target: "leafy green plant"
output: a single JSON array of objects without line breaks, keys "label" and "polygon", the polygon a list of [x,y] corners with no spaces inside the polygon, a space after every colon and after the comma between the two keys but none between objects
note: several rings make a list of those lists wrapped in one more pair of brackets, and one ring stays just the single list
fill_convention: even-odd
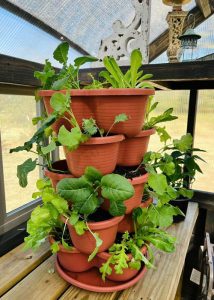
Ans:
[{"label": "leafy green plant", "polygon": [[192,145],[192,138],[191,134],[187,134],[178,139],[173,140],[172,143],[165,144],[158,152],[147,152],[145,156],[143,162],[147,171],[149,172],[149,176],[147,188],[150,193],[159,200],[161,204],[167,203],[171,200],[179,198],[181,196],[189,198],[192,198],[193,194],[193,191],[189,189],[189,185],[195,180],[196,171],[202,173],[201,169],[197,163],[197,160],[205,161],[193,152],[202,151],[204,150],[193,148]]},{"label": "leafy green plant", "polygon": [[68,63],[69,44],[66,42],[62,42],[55,50],[53,54],[54,59],[59,62],[63,66],[59,72],[56,71],[48,60],[46,60],[43,71],[35,71],[34,76],[41,82],[42,88],[45,90],[50,89],[54,90],[71,89],[80,89],[79,71],[80,67],[86,63],[92,62],[97,60],[97,58],[91,56],[87,56],[79,57],[74,60],[74,65]]},{"label": "leafy green plant", "polygon": [[103,197],[109,199],[110,203],[109,213],[113,216],[123,215],[125,211],[124,201],[130,198],[134,195],[134,189],[127,179],[119,175],[115,174],[102,175],[99,171],[92,167],[87,167],[83,176],[79,178],[66,178],[61,180],[57,185],[57,193],[69,202],[72,202],[72,211],[66,217],[79,235],[84,234],[85,230],[89,230],[96,242],[96,247],[89,257],[89,260],[92,260],[96,254],[102,242],[97,233],[92,232],[88,224],[88,220],[91,214],[93,214],[100,206],[103,201]]},{"label": "leafy green plant", "polygon": [[166,132],[165,126],[163,127],[158,126],[158,124],[174,120],[178,118],[177,116],[172,115],[173,111],[173,108],[170,108],[166,110],[162,113],[155,117],[150,117],[151,113],[153,113],[157,107],[159,103],[160,102],[155,102],[153,103],[154,96],[150,96],[147,104],[145,117],[145,121],[143,127],[144,130],[149,130],[147,129],[155,128],[157,132],[160,137],[160,141],[163,142],[165,142],[171,138],[167,131]]},{"label": "leafy green plant", "polygon": [[[38,192],[36,192],[32,195],[34,199],[35,198],[42,197],[42,205],[37,207],[32,211],[31,216],[27,224],[27,233],[29,234],[25,239],[25,250],[30,248],[35,250],[40,247],[40,245],[44,242],[46,237],[51,233],[54,233],[55,228],[61,228],[62,231],[64,225],[59,219],[60,214],[66,214],[69,210],[67,201],[65,200],[56,193],[52,187],[49,179],[39,179],[36,184],[37,186]],[[50,248],[55,252],[60,249],[55,242]],[[66,248],[66,241],[64,240],[62,235],[62,243]]]},{"label": "leafy green plant", "polygon": [[[135,231],[133,235],[126,232],[122,235],[122,242],[113,244],[113,246],[109,248],[109,254],[111,255],[107,261],[100,266],[100,271],[102,275],[103,281],[107,275],[111,275],[113,268],[114,268],[116,274],[123,274],[124,270],[129,267],[133,269],[139,270],[141,268],[141,264],[144,263],[147,268],[154,267],[154,257],[153,250],[150,245],[151,244],[156,248],[163,251],[170,253],[175,250],[175,238],[170,235],[164,230],[159,228],[160,225],[165,226],[166,222],[164,222],[164,218],[163,214],[156,223],[153,220],[153,216],[151,212],[155,208],[150,206],[149,208],[136,208],[133,212],[132,216],[133,218]],[[148,256],[143,255],[141,248],[146,245],[148,252]],[[171,225],[173,215],[172,211],[168,212],[165,217],[170,216],[171,220]],[[130,260],[127,254],[132,253],[132,259]]]},{"label": "leafy green plant", "polygon": [[140,51],[140,50],[137,49],[132,51],[130,58],[130,67],[124,75],[116,60],[112,57],[104,57],[103,62],[106,69],[106,70],[102,71],[99,73],[99,77],[106,79],[103,85],[107,84],[109,86],[113,88],[148,88],[153,89],[153,86],[148,82],[145,81],[149,79],[154,75],[150,74],[146,74],[144,75],[142,70],[139,69],[142,67],[142,55]]}]

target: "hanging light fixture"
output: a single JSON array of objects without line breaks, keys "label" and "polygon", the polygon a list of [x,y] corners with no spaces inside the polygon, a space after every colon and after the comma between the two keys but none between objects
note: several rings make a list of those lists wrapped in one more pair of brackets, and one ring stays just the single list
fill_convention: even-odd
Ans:
[{"label": "hanging light fixture", "polygon": [[162,0],[162,1],[165,5],[172,6],[172,11],[169,12],[166,19],[169,26],[169,43],[168,47],[167,52],[168,59],[170,63],[179,62],[179,53],[181,41],[178,38],[182,33],[184,23],[185,19],[188,14],[188,12],[182,10],[182,5],[189,3],[192,0]]},{"label": "hanging light fixture", "polygon": [[[201,37],[199,34],[195,33],[194,29],[195,25],[195,18],[193,14],[190,14],[187,19],[188,27],[184,34],[182,34],[179,38],[179,39],[181,42],[181,57],[183,62],[186,61],[192,61],[196,59],[197,58],[196,55],[197,42]],[[190,21],[192,17],[193,21],[191,26],[190,24],[192,23]]]}]

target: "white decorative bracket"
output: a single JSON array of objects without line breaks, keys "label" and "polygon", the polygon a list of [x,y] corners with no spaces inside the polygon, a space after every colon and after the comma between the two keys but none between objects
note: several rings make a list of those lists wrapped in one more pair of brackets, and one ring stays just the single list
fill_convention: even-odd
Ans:
[{"label": "white decorative bracket", "polygon": [[115,21],[112,26],[113,30],[113,34],[105,39],[101,41],[100,48],[98,54],[99,61],[93,63],[92,66],[95,67],[103,66],[102,59],[106,56],[112,56],[118,61],[119,65],[129,65],[129,58],[130,54],[133,49],[140,49],[143,56],[144,63],[148,63],[148,52],[150,19],[151,1],[149,0],[132,0],[132,4],[135,9],[135,15],[133,21],[126,28],[120,20]]}]

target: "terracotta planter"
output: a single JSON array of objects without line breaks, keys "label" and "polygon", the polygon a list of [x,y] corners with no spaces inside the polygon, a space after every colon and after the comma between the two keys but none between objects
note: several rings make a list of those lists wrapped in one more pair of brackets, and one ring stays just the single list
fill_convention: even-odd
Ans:
[{"label": "terracotta planter", "polygon": [[99,127],[104,129],[106,133],[113,123],[115,116],[124,113],[129,117],[129,120],[117,124],[112,128],[111,133],[123,134],[127,136],[132,137],[140,133],[144,120],[148,96],[154,94],[154,90],[148,89],[101,89],[96,91],[96,96],[95,101],[96,105],[95,118]]},{"label": "terracotta planter", "polygon": [[[107,275],[106,277],[110,280],[115,281],[127,281],[136,276],[139,271],[139,270],[128,268],[127,268],[123,270],[123,274],[116,274],[114,269],[114,265],[110,265],[112,269],[112,271],[111,275]],[[100,268],[102,265],[102,263],[105,263],[111,255],[107,252],[102,252],[97,255],[99,260]],[[144,255],[146,254],[146,249],[145,245],[141,250]],[[129,260],[130,262],[132,258],[133,258],[131,254],[128,254]]]},{"label": "terracotta planter", "polygon": [[[148,179],[148,175],[147,173],[141,176],[137,177],[136,177],[132,179],[128,179],[129,181],[133,186],[135,191],[134,196],[133,196],[129,199],[124,201],[124,205],[126,206],[126,210],[125,214],[127,214],[131,213],[134,208],[138,207],[141,203],[142,195],[143,197],[144,186]],[[101,207],[105,210],[108,210],[110,206],[109,200],[107,199],[105,199]]]},{"label": "terracotta planter", "polygon": [[[128,214],[127,213],[124,217],[124,218],[119,224],[118,228],[118,232],[123,233],[126,231],[130,232],[130,233],[134,232],[134,223],[132,217],[132,213]],[[148,200],[140,204],[139,206],[143,208],[144,207],[148,207],[153,201],[152,197],[151,199],[150,197]]]},{"label": "terracotta planter", "polygon": [[[72,104],[72,108],[75,116],[80,126],[81,126],[83,118],[88,118],[92,117],[96,119],[97,125],[102,128],[107,132],[113,124],[115,116],[124,113],[130,117],[128,121],[117,124],[112,128],[111,133],[123,134],[132,137],[138,134],[141,130],[144,120],[145,112],[148,96],[154,94],[154,90],[146,89],[115,89],[84,90],[71,90]],[[58,91],[44,90],[39,92],[39,96],[43,96],[43,100],[48,114],[52,113],[52,109],[50,105],[50,98],[54,93],[59,92],[65,93],[65,91]],[[52,126],[57,133],[60,126],[63,125],[69,130],[71,125],[64,119],[60,119]]]},{"label": "terracotta planter", "polygon": [[[57,257],[60,264],[65,270],[72,272],[83,272],[88,270],[92,268],[93,267],[98,265],[98,258],[96,257],[90,262],[88,262],[88,255],[81,253],[75,248],[74,249],[74,246],[72,250],[66,250],[60,243],[59,245],[60,249],[57,253]],[[51,245],[54,241],[54,237],[49,237],[49,241]]]},{"label": "terracotta planter", "polygon": [[[95,233],[99,234],[99,238],[103,241],[102,245],[99,247],[99,251],[97,252],[102,252],[108,249],[114,243],[116,236],[119,222],[123,219],[124,216],[119,216],[105,221],[97,222],[89,222],[88,224],[92,232],[97,232]],[[67,224],[73,245],[78,249],[81,253],[90,254],[92,253],[96,246],[94,237],[92,235],[89,231],[87,231],[82,235],[78,235],[75,230],[73,226],[71,224],[67,223]],[[62,219],[65,223],[66,220],[63,216]]]},{"label": "terracotta planter", "polygon": [[130,138],[127,138],[120,143],[120,147],[119,151],[117,164],[121,166],[136,166],[140,164],[141,163],[144,156],[147,151],[149,142],[150,136],[155,133],[155,129],[150,129],[148,130],[144,130],[134,137]]},{"label": "terracotta planter", "polygon": [[[57,183],[61,180],[65,178],[70,178],[75,177],[71,174],[61,173],[54,172],[48,169],[45,169],[44,171],[44,175],[49,178],[50,178],[53,187],[56,188]],[[61,161],[57,161],[52,164],[52,168],[57,170],[67,172],[68,170],[68,169],[67,165],[66,160],[59,160]]]},{"label": "terracotta planter", "polygon": [[[93,96],[88,95],[88,94],[87,90],[70,90],[70,92],[72,99],[72,109],[79,125],[81,126],[82,124],[82,119],[85,118],[95,117],[93,112],[95,111],[95,105],[94,101]],[[44,104],[46,109],[47,113],[50,114],[54,111],[53,110],[50,104],[50,100],[51,96],[55,93],[64,93],[65,95],[66,91],[64,90],[60,91],[46,90],[40,90],[38,94],[43,97]],[[61,118],[55,122],[52,126],[53,130],[58,133],[60,127],[63,125],[69,130],[71,129],[71,126],[69,122],[62,118]],[[69,114],[65,116],[69,117]]]},{"label": "terracotta planter", "polygon": [[80,145],[77,149],[73,151],[69,151],[65,146],[64,150],[69,170],[75,177],[79,177],[83,175],[84,171],[87,166],[92,166],[96,168],[104,175],[112,173],[116,166],[118,155],[120,142],[125,139],[123,135],[116,135],[112,136],[102,137],[97,137],[91,138],[86,142]]}]

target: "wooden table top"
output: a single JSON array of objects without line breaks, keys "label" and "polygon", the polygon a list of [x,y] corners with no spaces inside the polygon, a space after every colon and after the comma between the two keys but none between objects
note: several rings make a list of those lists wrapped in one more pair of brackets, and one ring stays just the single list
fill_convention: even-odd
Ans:
[{"label": "wooden table top", "polygon": [[97,299],[107,300],[171,300],[175,298],[178,285],[184,264],[186,255],[191,237],[198,214],[198,203],[189,203],[185,221],[171,226],[167,231],[177,238],[177,243],[176,252],[169,254],[158,251],[155,252],[155,264],[157,268],[148,270],[144,278],[139,281],[135,286],[121,292],[105,293],[98,293],[86,291],[70,285],[60,277],[54,269],[55,256],[50,254],[48,242],[46,243],[36,252],[29,251],[25,252],[22,251],[23,243],[2,257],[0,259],[0,296],[2,300],[53,300],[57,299],[64,300],[68,299],[85,300],[99,300]]}]

